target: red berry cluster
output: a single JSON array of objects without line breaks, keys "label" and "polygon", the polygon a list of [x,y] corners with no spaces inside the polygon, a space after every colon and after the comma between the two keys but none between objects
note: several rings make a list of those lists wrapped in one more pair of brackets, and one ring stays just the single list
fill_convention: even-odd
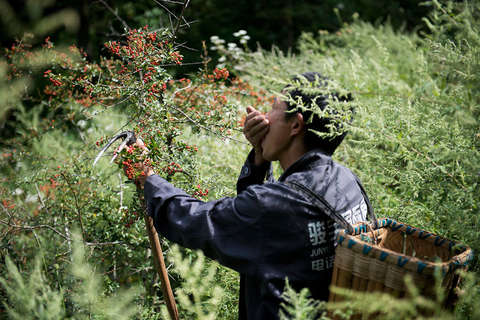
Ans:
[{"label": "red berry cluster", "polygon": [[139,211],[131,210],[127,210],[129,209],[125,210],[122,219],[125,223],[125,227],[130,227],[137,221],[141,218],[141,214]]},{"label": "red berry cluster", "polygon": [[193,196],[196,197],[200,198],[209,194],[209,190],[206,188],[205,187],[204,191],[199,183],[196,187],[198,190],[193,193]]},{"label": "red berry cluster", "polygon": [[215,79],[222,79],[226,80],[228,78],[229,74],[228,70],[226,68],[218,69],[220,68],[215,68],[215,70],[213,72]]},{"label": "red berry cluster", "polygon": [[183,57],[177,52],[172,52],[170,56],[170,57],[176,64],[180,65],[182,60],[183,60]]},{"label": "red berry cluster", "polygon": [[43,48],[47,48],[49,49],[54,47],[53,42],[51,42],[50,37],[47,37],[45,40],[45,44],[42,45]]},{"label": "red berry cluster", "polygon": [[181,168],[180,164],[173,162],[169,163],[167,163],[162,169],[162,171],[168,174],[168,175],[172,175],[177,172],[182,172],[182,168]]},{"label": "red berry cluster", "polygon": [[123,165],[126,175],[129,180],[134,180],[141,175],[145,175],[145,173],[139,170],[139,162],[141,161],[147,166],[151,166],[150,159],[143,159],[144,157],[142,154],[144,147],[139,148],[135,145],[132,146],[126,146],[124,150],[123,149],[121,153],[123,157],[121,164]]},{"label": "red berry cluster", "polygon": [[[43,92],[47,95],[47,103],[52,110],[65,110],[64,114],[51,121],[44,121],[44,127],[38,126],[26,134],[25,139],[38,135],[39,128],[47,130],[83,120],[89,120],[94,116],[88,108],[97,104],[107,109],[120,103],[127,106],[136,135],[148,144],[150,163],[142,155],[142,150],[127,148],[116,161],[121,167],[125,166],[127,177],[133,181],[142,172],[138,172],[138,164],[143,162],[160,174],[169,176],[174,184],[181,183],[190,194],[199,198],[208,196],[210,190],[198,184],[201,180],[198,164],[195,160],[198,149],[193,145],[187,145],[186,139],[182,139],[183,132],[190,132],[218,137],[222,139],[228,138],[232,131],[238,129],[240,118],[238,110],[238,100],[244,105],[250,104],[255,107],[264,104],[270,99],[266,92],[259,92],[246,82],[236,78],[232,78],[227,69],[205,70],[189,79],[172,80],[164,67],[178,65],[184,59],[177,51],[169,33],[151,32],[145,27],[141,29],[129,31],[125,42],[110,42],[105,45],[109,52],[109,57],[102,57],[98,63],[89,63],[84,54],[76,46],[71,46],[69,55],[54,51],[53,43],[47,39],[43,50],[55,56],[51,67],[38,70],[38,74],[50,79],[49,83]],[[28,52],[23,44],[19,43],[8,52],[7,63],[13,62],[7,74],[12,77],[26,73],[24,67],[35,54]],[[129,207],[132,213],[125,214],[125,224],[128,228],[139,218],[140,206],[137,204]],[[107,138],[96,141],[97,146],[104,144]],[[186,173],[177,176],[173,176],[179,172]]]},{"label": "red berry cluster", "polygon": [[11,202],[11,201],[6,199],[2,199],[2,204],[5,209],[14,209],[15,207],[15,203]]},{"label": "red berry cluster", "polygon": [[99,140],[96,141],[96,145],[99,146],[103,145],[108,139],[108,136],[104,137],[102,135],[99,139]]},{"label": "red berry cluster", "polygon": [[136,175],[136,171],[135,166],[138,166],[138,164],[133,163],[133,161],[129,159],[124,159],[122,162],[123,165],[125,169],[125,173],[127,177],[129,180],[133,180]]}]

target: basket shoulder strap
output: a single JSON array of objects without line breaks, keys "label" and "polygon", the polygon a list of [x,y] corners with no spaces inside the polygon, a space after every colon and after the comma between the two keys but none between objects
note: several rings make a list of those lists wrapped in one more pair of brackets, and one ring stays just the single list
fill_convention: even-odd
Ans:
[{"label": "basket shoulder strap", "polygon": [[283,182],[294,190],[300,193],[313,204],[337,223],[348,230],[349,232],[353,232],[352,226],[346,221],[342,215],[338,214],[330,204],[322,197],[303,185],[295,181],[285,181]]},{"label": "basket shoulder strap", "polygon": [[378,226],[378,221],[376,216],[374,213],[373,208],[371,204],[368,196],[360,180],[356,174],[352,171],[350,169],[350,171],[354,176],[365,200],[367,206],[367,210],[370,221],[373,223],[373,229],[376,229]]}]

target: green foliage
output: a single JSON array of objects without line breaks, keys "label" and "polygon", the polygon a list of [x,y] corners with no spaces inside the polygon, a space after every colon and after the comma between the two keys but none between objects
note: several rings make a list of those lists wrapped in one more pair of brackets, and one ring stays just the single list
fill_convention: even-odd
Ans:
[{"label": "green foliage", "polygon": [[[129,31],[125,46],[114,42],[107,44],[112,56],[91,64],[80,50],[72,46],[68,52],[59,51],[47,38],[45,45],[37,51],[20,41],[7,52],[4,82],[14,84],[26,74],[31,78],[18,87],[12,85],[2,94],[13,97],[8,107],[19,121],[16,126],[11,122],[11,135],[2,137],[2,173],[0,222],[2,227],[2,257],[9,257],[22,267],[20,273],[25,277],[34,267],[31,263],[39,253],[49,284],[63,289],[65,317],[96,316],[108,318],[101,305],[110,303],[123,289],[142,285],[142,293],[130,298],[145,308],[137,317],[148,318],[159,311],[162,296],[148,247],[148,241],[143,227],[134,221],[139,215],[138,200],[115,167],[110,167],[101,161],[93,171],[89,159],[99,150],[94,147],[109,138],[98,138],[121,128],[131,121],[131,125],[148,144],[153,167],[163,176],[199,198],[208,199],[209,188],[213,195],[232,194],[234,184],[225,182],[221,174],[202,170],[202,164],[211,169],[214,158],[197,159],[198,150],[193,141],[204,143],[207,136],[218,137],[217,150],[229,140],[231,145],[246,144],[230,137],[237,136],[239,102],[252,100],[253,106],[263,101],[260,93],[253,99],[249,96],[253,89],[242,81],[228,78],[228,71],[221,69],[209,71],[206,64],[200,74],[189,79],[172,80],[164,66],[180,64],[181,59],[169,32],[149,32],[145,29]],[[218,282],[220,277],[231,280],[223,283],[227,287],[221,308],[214,302],[215,312],[227,318],[235,316],[238,291],[238,274],[221,267],[219,272],[212,272]],[[82,254],[98,275],[83,290],[79,284],[84,283],[89,271],[70,272],[70,266],[75,260],[72,249],[75,242],[80,242],[89,251]],[[181,290],[187,279],[179,279],[171,284]],[[71,233],[73,228],[80,230],[81,239]],[[6,297],[10,293],[0,288],[0,295]],[[164,242],[164,251],[168,253],[168,243]],[[133,305],[125,297],[126,307]],[[211,307],[204,314],[214,314]]]},{"label": "green foliage", "polygon": [[352,314],[360,314],[365,317],[372,315],[377,319],[476,319],[477,311],[471,307],[471,303],[478,300],[478,286],[475,281],[475,277],[473,273],[467,274],[462,272],[465,282],[463,287],[465,291],[460,294],[460,298],[453,310],[451,306],[444,307],[446,298],[441,289],[441,283],[442,279],[439,275],[435,278],[438,295],[435,299],[427,299],[421,295],[410,277],[406,277],[406,284],[408,289],[409,295],[408,299],[397,299],[388,294],[374,292],[376,293],[356,292],[350,290],[338,288],[331,288],[334,292],[342,295],[344,301],[340,302],[330,303],[328,307],[333,313],[346,314],[341,310],[348,310]]},{"label": "green foliage", "polygon": [[310,294],[308,288],[303,288],[298,294],[289,284],[288,279],[286,279],[285,288],[282,296],[286,303],[281,303],[281,307],[279,317],[281,320],[285,320],[289,319],[293,320],[308,319],[328,319],[325,315],[326,302],[320,301],[316,301],[313,299],[309,298]]},{"label": "green foliage", "polygon": [[[102,159],[93,171],[89,162],[98,150],[97,145],[122,128],[134,129],[148,143],[156,170],[176,185],[205,200],[234,195],[238,171],[249,148],[239,131],[240,113],[248,104],[266,111],[270,95],[263,88],[272,88],[272,94],[278,93],[292,75],[311,70],[319,71],[333,80],[325,92],[352,93],[355,107],[354,122],[348,125],[350,133],[335,155],[336,159],[354,170],[363,180],[377,213],[459,241],[479,251],[478,167],[479,149],[479,6],[478,1],[464,3],[431,1],[428,5],[435,8],[425,21],[431,30],[420,35],[397,31],[388,24],[378,25],[359,21],[357,14],[337,32],[304,33],[297,41],[297,54],[276,49],[249,52],[244,31],[235,34],[240,44],[216,48],[225,58],[224,63],[242,79],[235,79],[223,69],[209,70],[208,53],[204,48],[204,69],[186,79],[174,79],[166,68],[177,68],[179,46],[171,40],[172,32],[138,30],[123,42],[108,42],[109,52],[96,63],[88,61],[81,50],[56,48],[49,40],[38,50],[23,39],[8,51],[0,68],[0,114],[13,113],[16,120],[5,122],[9,134],[1,136],[0,171],[0,255],[2,260],[11,261],[0,267],[2,282],[0,295],[6,302],[0,316],[41,317],[40,312],[53,318],[116,317],[120,314],[141,319],[162,318],[162,299],[143,226],[130,220],[138,205],[133,201],[135,186],[125,183],[116,166],[108,166]],[[238,275],[195,252],[177,249],[164,242],[164,250],[180,312],[186,318],[208,318],[235,319],[238,306]],[[343,292],[350,301],[339,312],[346,318],[359,309],[383,313],[386,317],[416,317],[418,307],[436,310],[439,301],[426,301],[413,293],[413,301],[399,301],[384,295],[361,295]],[[456,310],[434,313],[437,318],[478,318],[478,261],[477,257],[464,277]],[[311,318],[321,314],[322,304],[311,300],[305,290],[297,294],[286,286],[283,318]],[[126,4],[120,8],[134,14],[136,9]],[[121,294],[122,290],[138,286],[142,289]],[[119,301],[126,309],[109,309]],[[145,16],[153,21],[155,13],[152,9]],[[348,112],[339,121],[347,123]],[[85,251],[75,250],[77,243]],[[71,233],[78,229],[81,237]]]},{"label": "green foliage", "polygon": [[480,300],[480,278],[478,274],[471,273],[463,273],[462,276],[465,279],[459,293],[460,299],[456,307],[455,312],[459,318],[468,316],[469,319],[476,319],[480,317],[480,311],[478,307]]},{"label": "green foliage", "polygon": [[[64,28],[69,34],[77,31],[80,25],[80,18],[77,12],[70,7],[59,8],[53,12],[48,8],[56,1],[33,1],[29,0],[23,1],[18,1],[18,3],[11,3],[2,0],[0,3],[0,20],[4,26],[9,26],[4,28],[5,34],[12,38],[16,37],[21,38],[26,33],[34,34],[40,38],[46,36],[59,29]],[[16,5],[20,4],[23,8],[17,11]],[[24,16],[19,16],[20,12]]]},{"label": "green foliage", "polygon": [[[308,289],[304,289],[297,293],[286,283],[284,294],[285,301],[280,312],[280,319],[329,319],[333,317],[340,319],[350,319],[354,317],[395,320],[396,319],[477,319],[478,311],[475,305],[479,300],[478,276],[472,273],[460,272],[464,282],[462,286],[462,292],[459,292],[459,299],[454,308],[450,306],[445,307],[445,296],[441,291],[441,278],[438,273],[435,279],[439,294],[434,300],[425,298],[421,295],[410,277],[405,278],[409,294],[409,298],[399,299],[395,298],[388,294],[377,292],[370,293],[353,291],[345,288],[330,288],[334,293],[342,296],[342,301],[325,303],[308,298],[309,294]],[[332,313],[327,316],[325,309],[327,309]]]},{"label": "green foliage", "polygon": [[7,256],[6,263],[9,277],[5,279],[0,278],[0,283],[5,289],[9,299],[3,302],[10,319],[63,319],[65,314],[62,305],[62,293],[54,291],[50,288],[49,283],[42,271],[41,263],[38,259],[36,265],[28,279],[24,280],[20,272],[11,260]]},{"label": "green foliage", "polygon": [[138,312],[137,307],[134,302],[135,298],[139,291],[139,288],[132,288],[120,290],[115,290],[111,293],[111,288],[105,287],[104,281],[100,275],[96,274],[95,268],[92,267],[88,261],[88,254],[80,244],[75,244],[72,267],[72,273],[76,278],[77,286],[72,294],[72,300],[76,313],[75,318],[82,318],[89,319],[93,317],[100,319],[116,319],[121,318],[128,319]]},{"label": "green foliage", "polygon": [[[232,297],[226,293],[220,284],[222,280],[218,263],[207,260],[201,252],[192,252],[189,250],[182,250],[177,246],[171,246],[170,256],[175,263],[175,268],[174,273],[182,277],[183,281],[183,286],[175,291],[175,295],[181,307],[179,311],[180,318],[191,319],[215,319],[221,314],[223,318],[235,318],[236,314],[237,308],[221,311],[220,305],[230,304],[229,301]],[[161,308],[165,317],[167,316],[166,308]],[[229,280],[227,285],[232,285]]]},{"label": "green foliage", "polygon": [[75,279],[75,285],[68,295],[72,296],[73,309],[65,310],[69,302],[65,295],[65,289],[59,284],[58,265],[54,265],[54,272],[46,273],[38,259],[27,280],[7,256],[6,260],[8,269],[8,276],[4,279],[0,278],[0,283],[4,288],[8,297],[4,303],[10,319],[64,319],[68,318],[77,319],[108,319],[129,318],[139,311],[134,303],[138,290],[133,288],[109,294],[108,289],[104,287],[102,279],[89,264],[85,259],[87,256],[81,245],[75,244],[73,261],[69,267],[69,271]]}]

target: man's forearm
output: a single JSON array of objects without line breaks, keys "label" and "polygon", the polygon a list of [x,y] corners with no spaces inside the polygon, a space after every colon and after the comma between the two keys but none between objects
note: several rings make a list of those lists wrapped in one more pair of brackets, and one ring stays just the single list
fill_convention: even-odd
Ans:
[{"label": "man's forearm", "polygon": [[259,166],[267,162],[268,161],[264,159],[262,153],[263,153],[261,148],[259,149],[254,149],[255,154],[254,159],[254,165]]}]

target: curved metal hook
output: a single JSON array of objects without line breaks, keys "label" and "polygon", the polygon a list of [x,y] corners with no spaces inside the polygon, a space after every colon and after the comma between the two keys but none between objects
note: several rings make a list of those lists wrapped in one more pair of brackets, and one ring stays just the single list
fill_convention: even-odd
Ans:
[{"label": "curved metal hook", "polygon": [[120,151],[127,145],[133,144],[137,141],[136,140],[135,132],[133,130],[129,131],[124,131],[110,139],[106,146],[101,149],[101,150],[95,158],[92,167],[94,167],[98,161],[99,159],[108,148],[116,141],[121,138],[125,139],[124,140],[118,148],[118,152],[114,154],[110,162],[110,164],[114,161]]}]

